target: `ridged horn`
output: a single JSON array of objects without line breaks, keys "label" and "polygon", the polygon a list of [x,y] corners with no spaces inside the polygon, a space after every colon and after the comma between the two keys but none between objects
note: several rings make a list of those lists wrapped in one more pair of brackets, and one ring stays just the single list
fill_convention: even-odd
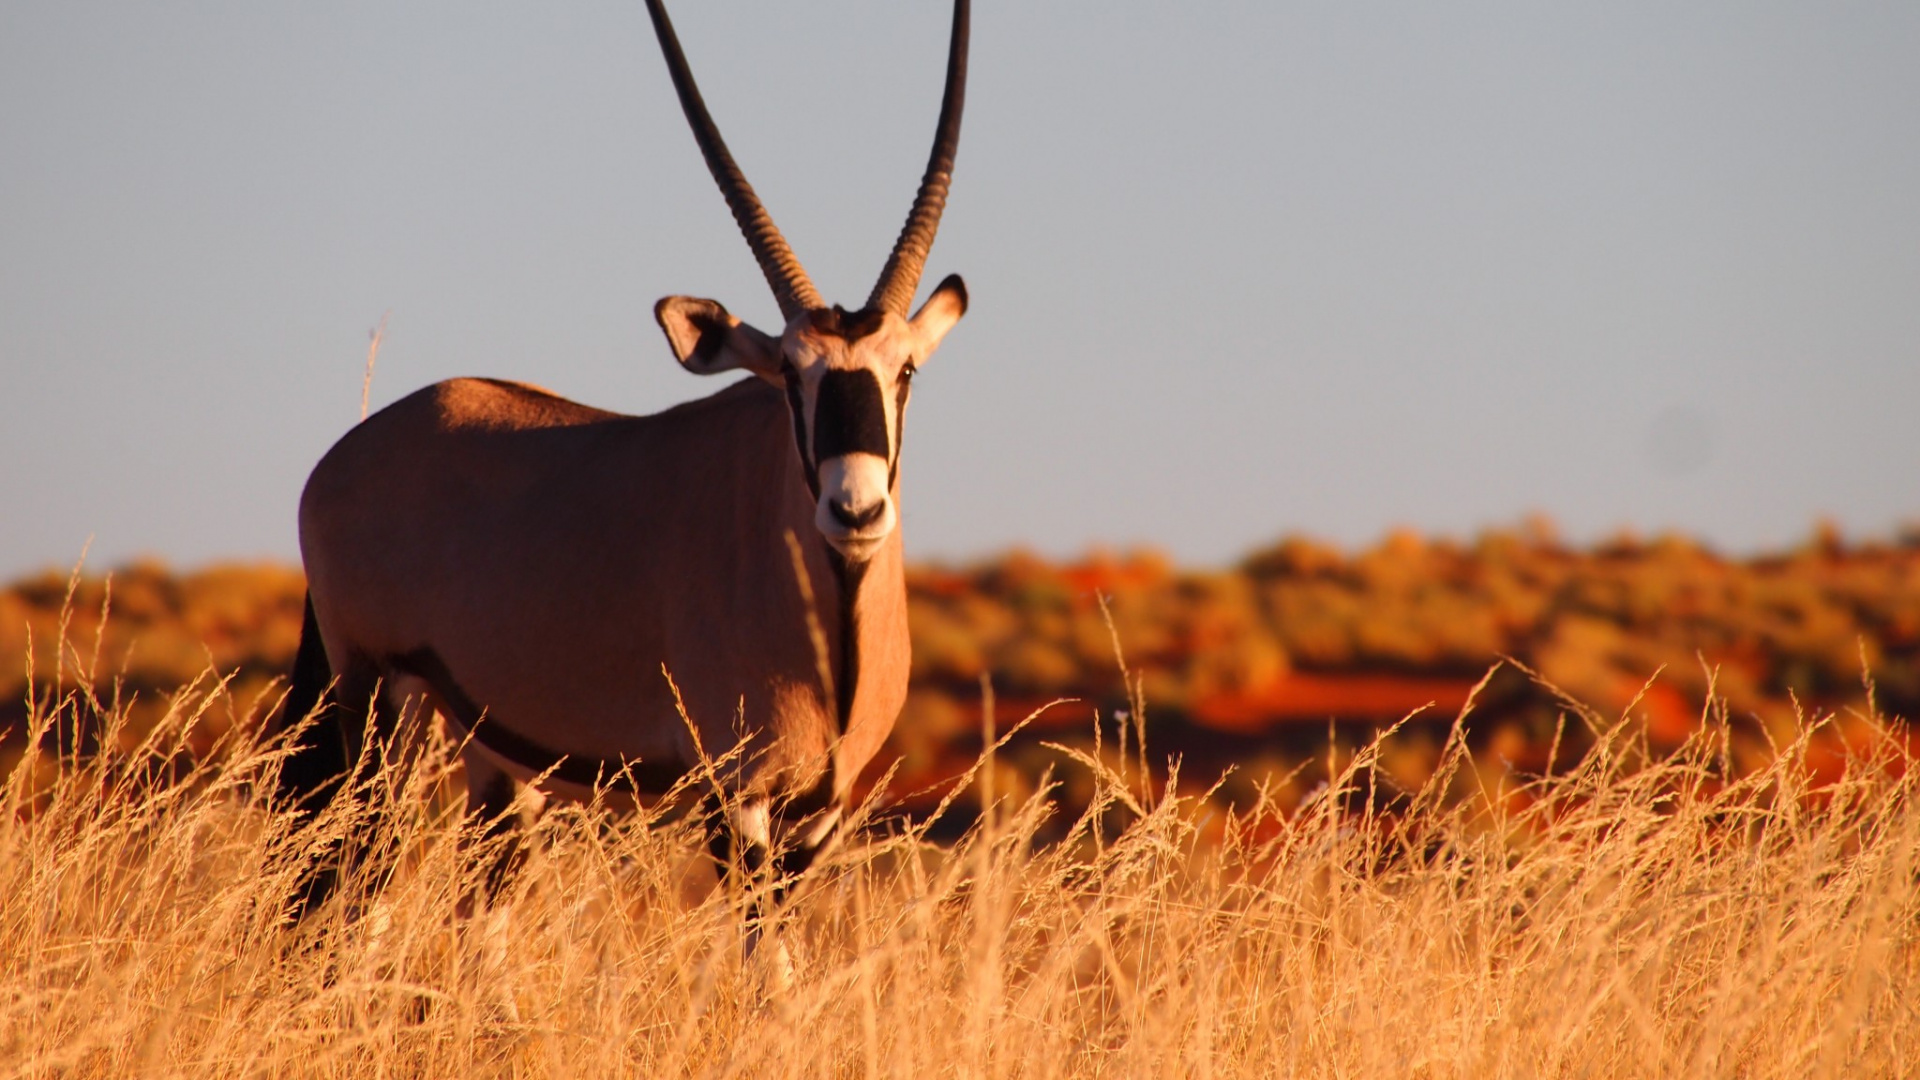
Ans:
[{"label": "ridged horn", "polygon": [[773,291],[784,319],[790,320],[799,313],[825,306],[805,271],[730,154],[698,90],[662,0],[647,0],[648,9],[679,100],[708,167]]},{"label": "ridged horn", "polygon": [[915,294],[945,206],[959,135],[965,94],[969,33],[969,0],[955,0],[945,91],[930,159],[908,218],[866,306],[905,316]]}]

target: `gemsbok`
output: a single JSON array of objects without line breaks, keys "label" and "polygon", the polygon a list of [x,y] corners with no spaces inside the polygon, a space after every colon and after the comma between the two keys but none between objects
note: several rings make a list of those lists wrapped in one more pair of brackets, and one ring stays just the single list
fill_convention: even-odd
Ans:
[{"label": "gemsbok", "polygon": [[[299,504],[299,535],[309,584],[305,623],[282,722],[315,716],[295,741],[279,782],[283,800],[308,814],[327,804],[354,770],[368,728],[387,736],[406,701],[425,702],[463,740],[470,812],[499,816],[514,803],[514,783],[540,779],[546,793],[579,799],[608,784],[639,800],[665,791],[711,757],[736,751],[733,767],[716,773],[728,811],[707,817],[715,854],[757,868],[781,850],[787,872],[800,870],[840,824],[852,786],[890,731],[907,693],[909,646],[898,505],[902,427],[913,376],[967,309],[961,278],[950,275],[908,316],[946,200],[963,112],[969,33],[969,2],[955,1],[944,91],[931,157],[904,227],[864,307],[827,306],[728,152],[696,86],[661,0],[647,0],[656,35],[694,138],[775,295],[785,325],[773,335],[745,324],[716,301],[670,295],[654,308],[676,360],[694,374],[750,373],[713,395],[645,417],[603,411],[519,382],[458,378],[417,390],[350,429],[315,466]],[[336,867],[318,866],[302,889],[303,908],[333,890]]]}]

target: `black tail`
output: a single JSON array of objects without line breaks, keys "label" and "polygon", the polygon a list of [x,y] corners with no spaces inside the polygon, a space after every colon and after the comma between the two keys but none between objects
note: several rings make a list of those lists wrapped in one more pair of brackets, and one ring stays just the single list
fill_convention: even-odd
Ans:
[{"label": "black tail", "polygon": [[[349,721],[349,712],[333,700],[331,670],[322,641],[310,595],[306,602],[303,629],[282,714],[282,729],[291,728],[312,715],[314,720],[300,732],[281,770],[278,787],[280,803],[306,820],[325,807],[338,792],[358,758],[362,729]],[[341,851],[310,868],[295,893],[296,908],[302,915],[324,901],[337,885]]]},{"label": "black tail", "polygon": [[282,728],[290,728],[320,710],[313,723],[303,730],[280,774],[279,789],[283,804],[307,813],[323,808],[331,798],[356,755],[349,754],[351,738],[338,707],[326,700],[332,675],[322,642],[310,596],[306,601],[303,628],[282,715]]}]

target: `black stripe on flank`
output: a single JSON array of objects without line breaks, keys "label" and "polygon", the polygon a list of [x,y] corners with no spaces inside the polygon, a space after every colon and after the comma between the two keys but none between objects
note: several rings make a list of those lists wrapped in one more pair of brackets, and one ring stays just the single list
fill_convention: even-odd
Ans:
[{"label": "black stripe on flank", "polygon": [[484,747],[534,774],[548,774],[561,781],[581,787],[606,786],[618,792],[656,794],[664,793],[688,771],[677,763],[612,761],[595,756],[561,753],[508,728],[497,720],[484,718],[482,709],[461,687],[438,654],[428,646],[386,658],[388,668],[426,680],[451,720]]},{"label": "black stripe on flank", "polygon": [[880,385],[873,372],[866,369],[825,371],[816,394],[813,440],[814,462],[821,462],[850,453],[865,452],[890,461],[891,451]]}]

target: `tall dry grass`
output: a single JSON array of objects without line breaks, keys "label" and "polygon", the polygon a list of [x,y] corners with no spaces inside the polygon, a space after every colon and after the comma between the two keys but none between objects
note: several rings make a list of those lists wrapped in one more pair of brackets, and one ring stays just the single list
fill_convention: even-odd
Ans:
[{"label": "tall dry grass", "polygon": [[[9,1076],[619,1076],[1899,1077],[1920,1074],[1920,831],[1912,757],[1899,733],[1873,716],[1812,720],[1757,773],[1729,776],[1725,718],[1715,714],[1679,753],[1654,760],[1633,724],[1570,714],[1598,730],[1594,750],[1547,779],[1490,774],[1471,759],[1457,729],[1432,780],[1390,814],[1348,810],[1385,779],[1369,750],[1345,763],[1338,782],[1286,820],[1260,810],[1234,816],[1144,777],[1138,749],[1063,757],[1061,767],[1094,775],[1096,808],[1074,823],[1052,822],[1045,795],[998,807],[954,845],[936,845],[912,827],[871,825],[820,864],[784,906],[776,936],[793,961],[785,979],[766,946],[744,955],[745,887],[709,889],[694,827],[579,806],[551,808],[530,827],[526,862],[505,893],[475,908],[486,853],[479,829],[434,797],[450,766],[443,751],[381,771],[365,795],[303,828],[265,804],[279,750],[237,735],[196,754],[195,727],[226,691],[210,679],[182,691],[157,728],[109,730],[103,753],[61,756],[53,730],[94,708],[112,723],[126,711],[90,684],[40,688],[29,735],[38,746],[9,775],[0,823],[0,1073]],[[399,856],[383,890],[360,878],[304,923],[282,914],[302,860],[350,831]]]}]

